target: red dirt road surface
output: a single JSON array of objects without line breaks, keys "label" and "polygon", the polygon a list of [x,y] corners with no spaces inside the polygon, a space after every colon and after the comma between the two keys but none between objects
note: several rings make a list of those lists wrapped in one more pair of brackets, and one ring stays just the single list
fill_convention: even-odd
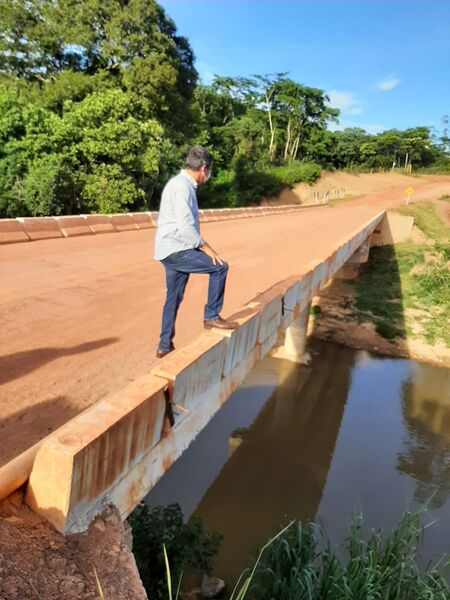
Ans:
[{"label": "red dirt road surface", "polygon": [[[6,463],[79,412],[148,370],[154,363],[165,291],[163,267],[152,259],[155,229],[92,236],[38,241],[0,246],[0,277],[1,285],[0,314],[0,465]],[[231,265],[223,315],[229,315],[250,299],[276,282],[298,272],[311,260],[326,257],[331,247],[384,208],[404,202],[404,187],[341,203],[338,207],[306,209],[299,213],[211,223],[202,226],[203,235]],[[202,330],[203,306],[206,298],[207,276],[192,276],[178,318],[175,344],[180,347],[195,338]],[[450,191],[450,177],[436,177],[416,182],[414,199],[436,199]]]}]

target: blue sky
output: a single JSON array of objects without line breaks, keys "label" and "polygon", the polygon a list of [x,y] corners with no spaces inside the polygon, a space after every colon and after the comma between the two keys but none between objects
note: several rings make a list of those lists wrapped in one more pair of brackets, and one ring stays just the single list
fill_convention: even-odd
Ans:
[{"label": "blue sky", "polygon": [[340,126],[360,126],[372,133],[394,127],[401,129],[423,124],[442,130],[442,116],[450,113],[450,0],[160,0],[167,13],[175,22],[181,35],[187,36],[196,55],[196,66],[204,82],[209,83],[213,74],[240,76],[288,71],[291,78],[306,85],[323,89],[329,94],[333,105],[341,109]]}]

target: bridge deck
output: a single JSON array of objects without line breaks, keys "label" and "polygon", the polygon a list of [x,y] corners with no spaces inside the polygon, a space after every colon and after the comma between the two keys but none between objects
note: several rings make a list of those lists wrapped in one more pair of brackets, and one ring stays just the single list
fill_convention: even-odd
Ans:
[{"label": "bridge deck", "polygon": [[[154,362],[164,293],[163,271],[160,265],[152,260],[154,229],[96,236],[42,241],[0,247],[0,279],[2,286],[0,305],[1,338],[0,375],[1,394],[0,399],[0,465],[7,462],[79,412],[148,370]],[[402,190],[391,190],[332,208],[311,209],[301,213],[213,223],[203,225],[203,235],[231,264],[224,314],[229,314],[276,281],[292,275],[312,259],[326,257],[330,248],[382,209],[403,202]],[[181,346],[194,338],[202,330],[202,306],[205,300],[207,277],[193,276],[178,318],[177,346]],[[433,188],[424,186],[422,195],[432,197]]]}]

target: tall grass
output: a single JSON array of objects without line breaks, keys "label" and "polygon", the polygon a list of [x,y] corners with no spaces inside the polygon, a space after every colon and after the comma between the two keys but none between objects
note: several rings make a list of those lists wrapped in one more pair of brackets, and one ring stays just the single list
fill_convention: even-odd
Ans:
[{"label": "tall grass", "polygon": [[[450,590],[444,575],[450,575],[450,561],[443,556],[440,561],[421,570],[418,565],[418,551],[424,528],[421,523],[422,510],[405,514],[390,535],[386,536],[382,530],[372,530],[365,536],[362,517],[358,516],[350,524],[348,537],[344,546],[344,552],[339,552],[332,547],[323,528],[313,523],[304,524],[296,521],[290,523],[262,547],[252,568],[244,571],[231,594],[230,600],[450,600]],[[165,550],[169,600],[172,600],[172,588],[169,563]]]},{"label": "tall grass", "polygon": [[254,600],[347,600],[351,599],[370,600],[450,600],[450,590],[437,565],[431,566],[421,571],[417,563],[418,549],[423,530],[420,520],[421,513],[406,513],[392,533],[386,538],[382,530],[371,531],[365,538],[362,517],[357,517],[351,524],[345,551],[342,556],[334,550],[329,542],[325,543],[325,549],[321,548],[320,540],[325,538],[325,533],[315,524],[294,523],[271,543],[264,557],[253,574],[252,583],[248,589],[248,598]]}]

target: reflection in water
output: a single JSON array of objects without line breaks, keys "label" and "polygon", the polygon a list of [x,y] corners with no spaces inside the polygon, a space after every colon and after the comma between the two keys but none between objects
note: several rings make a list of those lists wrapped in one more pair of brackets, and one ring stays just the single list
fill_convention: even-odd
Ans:
[{"label": "reflection in water", "polygon": [[[219,530],[225,534],[222,548],[216,562],[216,571],[230,581],[239,575],[239,571],[258,546],[279,529],[281,522],[295,518],[305,521],[314,519],[321,499],[347,396],[355,351],[334,345],[323,346],[321,360],[309,368],[296,366],[286,361],[279,362],[279,385],[249,430],[235,433],[230,443],[233,450],[228,461],[199,504],[196,515],[201,517],[207,530]],[[337,362],[339,353],[339,368],[334,369],[333,364]],[[323,369],[325,363],[329,368]]]},{"label": "reflection in water", "polygon": [[224,542],[213,571],[231,585],[260,546],[289,519],[318,520],[324,524],[333,544],[346,538],[348,520],[356,510],[362,509],[367,527],[391,529],[414,499],[421,504],[435,494],[425,521],[437,520],[437,525],[427,528],[421,553],[424,564],[450,550],[450,407],[450,371],[402,359],[382,358],[331,343],[312,340],[309,348],[314,356],[311,367],[297,366],[285,361],[269,358],[261,362],[147,497],[149,506],[179,502],[187,518],[194,512],[203,519],[206,529],[224,534]]},{"label": "reflection in water", "polygon": [[432,494],[431,506],[440,507],[446,502],[450,494],[450,373],[448,369],[415,364],[410,377],[403,385],[402,394],[402,408],[407,427],[403,442],[403,447],[398,458],[398,470],[416,479],[415,499],[421,503],[427,502]]}]

